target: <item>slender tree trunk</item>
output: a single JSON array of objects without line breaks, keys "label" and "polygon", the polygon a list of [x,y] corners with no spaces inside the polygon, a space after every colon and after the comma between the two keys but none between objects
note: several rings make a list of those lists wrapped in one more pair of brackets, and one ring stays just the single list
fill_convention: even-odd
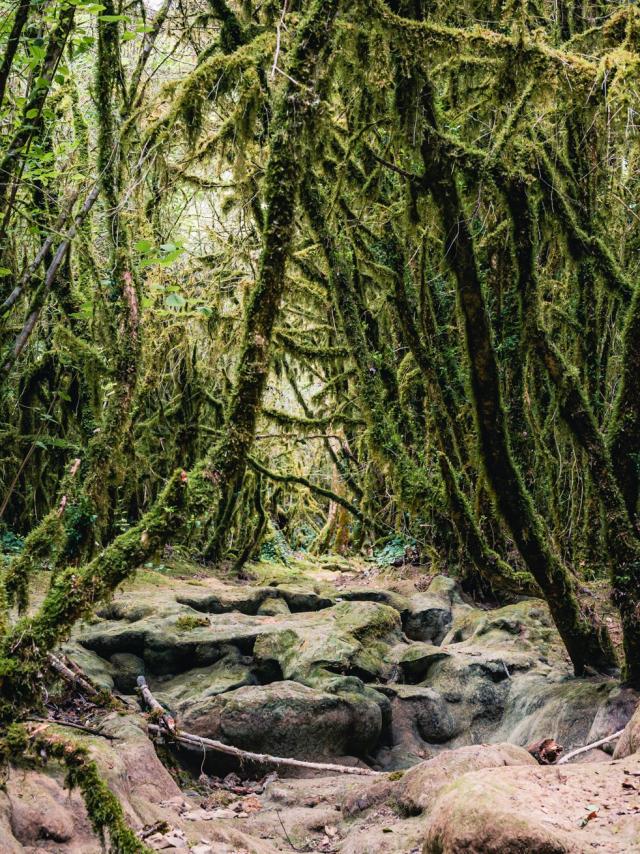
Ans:
[{"label": "slender tree trunk", "polygon": [[[540,317],[534,245],[535,217],[527,186],[522,182],[513,182],[507,192],[513,224],[514,242],[522,295],[525,332],[530,348],[539,360],[556,390],[561,414],[577,444],[585,451],[593,487],[602,506],[607,546],[611,559],[612,597],[621,614],[625,655],[625,678],[635,687],[640,687],[640,541],[634,529],[614,473],[613,465],[606,445],[579,379],[566,364],[562,355],[550,341]],[[629,351],[629,337],[633,339],[633,326],[631,336],[625,335],[625,357],[631,359],[630,369],[638,354]]]},{"label": "slender tree trunk", "polygon": [[479,439],[481,459],[500,514],[506,523],[529,570],[542,590],[577,674],[582,674],[587,665],[606,672],[612,670],[617,662],[606,630],[595,623],[592,615],[585,614],[580,607],[575,580],[549,547],[549,536],[527,490],[512,455],[491,328],[475,253],[474,243],[452,168],[440,142],[433,92],[427,83],[423,89],[421,98],[425,122],[422,155],[425,168],[424,181],[436,201],[446,235],[445,255],[455,276],[459,306],[463,317],[470,372],[470,382]]}]

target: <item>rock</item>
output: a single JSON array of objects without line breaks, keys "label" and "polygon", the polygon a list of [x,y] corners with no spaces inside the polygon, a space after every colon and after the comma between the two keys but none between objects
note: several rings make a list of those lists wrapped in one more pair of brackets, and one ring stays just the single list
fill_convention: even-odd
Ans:
[{"label": "rock", "polygon": [[448,596],[426,593],[414,596],[410,601],[409,610],[404,623],[404,629],[407,636],[412,640],[425,641],[436,644],[440,643],[445,636],[453,618],[451,606]]},{"label": "rock", "polygon": [[495,734],[496,739],[507,739],[523,746],[545,738],[553,738],[568,752],[621,729],[629,718],[637,695],[628,689],[621,691],[611,680],[597,681],[589,679],[578,679],[568,676],[555,683],[533,673],[513,681],[505,707],[504,716]]},{"label": "rock", "polygon": [[24,845],[34,845],[43,840],[50,840],[56,843],[65,843],[72,839],[75,830],[73,813],[65,803],[68,793],[53,779],[33,771],[28,771],[18,775],[12,774],[7,788],[11,809],[11,827],[14,837]]},{"label": "rock", "polygon": [[96,687],[110,691],[114,690],[114,680],[115,672],[113,666],[101,656],[87,649],[76,641],[70,641],[60,647],[62,653],[66,655],[78,665],[83,672]]},{"label": "rock", "polygon": [[379,689],[391,698],[391,743],[390,750],[380,752],[376,759],[386,768],[406,768],[424,759],[426,755],[431,755],[429,748],[452,741],[461,732],[461,726],[455,715],[456,707],[447,703],[442,696],[430,688],[417,686],[394,685]]},{"label": "rock", "polygon": [[263,602],[272,595],[278,596],[276,588],[250,587],[239,587],[221,586],[213,592],[203,592],[183,593],[176,596],[176,601],[198,611],[213,614],[229,613],[234,611],[247,615],[255,615]]},{"label": "rock", "polygon": [[429,809],[432,805],[437,794],[455,779],[470,771],[501,766],[513,765],[536,766],[536,762],[524,748],[509,744],[496,745],[471,745],[440,753],[435,757],[408,770],[395,785],[394,795],[403,812],[410,815],[415,815]]},{"label": "rock", "polygon": [[[212,625],[198,625],[201,615],[192,609],[169,602],[157,612],[134,622],[116,621],[104,622],[85,628],[80,634],[78,639],[83,646],[107,658],[119,653],[131,653],[143,659],[148,673],[159,675],[174,675],[195,667],[205,667],[218,661],[227,653],[229,645],[233,645],[242,653],[251,652],[256,639],[261,634],[276,630],[275,626],[263,626],[254,618],[238,614],[221,614]],[[185,630],[184,617],[194,618],[193,628]]]},{"label": "rock", "polygon": [[632,755],[640,753],[640,705],[637,706],[635,713],[624,729],[624,731],[616,746],[613,756],[614,759],[623,759]]},{"label": "rock", "polygon": [[0,790],[0,850],[5,854],[22,854],[24,849],[12,832],[11,823],[11,803],[9,798],[5,792]]},{"label": "rock", "polygon": [[366,601],[384,604],[399,612],[403,619],[409,611],[410,605],[409,600],[405,597],[392,591],[366,587],[350,587],[345,590],[340,592],[340,598],[344,601]]},{"label": "rock", "polygon": [[227,654],[213,665],[203,668],[195,668],[170,679],[150,679],[149,685],[157,699],[172,709],[181,701],[191,698],[200,699],[218,695],[237,688],[256,683],[251,660],[241,656],[236,648],[229,646]]},{"label": "rock", "polygon": [[265,686],[244,687],[222,695],[178,706],[180,727],[190,732],[223,741],[251,751],[304,758],[366,754],[376,743],[381,731],[382,718],[379,706],[369,698],[359,694],[337,695],[315,690],[295,682],[284,681]]},{"label": "rock", "polygon": [[137,656],[129,653],[117,653],[112,656],[110,660],[115,672],[114,679],[115,687],[124,694],[135,694],[137,685],[137,677],[140,675],[145,675],[145,668],[144,661]]},{"label": "rock", "polygon": [[[598,708],[586,738],[586,743],[592,743],[625,728],[632,718],[640,700],[640,695],[635,691],[629,688],[623,688],[616,685],[608,693],[605,700]],[[616,744],[613,742],[601,748],[606,752],[613,754]],[[640,748],[640,739],[637,746]]]},{"label": "rock", "polygon": [[264,600],[257,610],[257,615],[274,616],[287,615],[291,613],[290,609],[287,603],[284,599],[272,597]]},{"label": "rock", "polygon": [[438,646],[427,643],[417,642],[409,645],[403,645],[393,648],[390,653],[389,660],[398,665],[405,681],[412,683],[418,682],[427,678],[431,665],[448,657],[452,654]]},{"label": "rock", "polygon": [[389,645],[399,643],[401,630],[399,615],[395,610],[384,605],[366,602],[342,602],[316,615],[311,615],[288,622],[286,630],[263,635],[255,642],[254,655],[258,661],[277,663],[285,679],[295,679],[305,683],[321,674],[329,676],[336,673],[355,676],[367,680],[377,679],[389,669],[385,661]]},{"label": "rock", "polygon": [[299,585],[287,584],[280,584],[277,588],[277,592],[286,602],[292,612],[313,612],[322,610],[330,607],[335,604],[333,599],[326,595],[305,588]]},{"label": "rock", "polygon": [[640,829],[637,813],[623,787],[630,775],[640,774],[640,756],[636,754],[623,765],[615,763],[554,767],[494,767],[465,774],[441,790],[429,810],[423,854],[456,854],[463,851],[476,854],[585,854],[596,849],[604,854],[640,850]]},{"label": "rock", "polygon": [[218,614],[237,612],[247,615],[255,615],[271,600],[283,600],[292,612],[311,612],[326,608],[334,604],[331,598],[297,585],[283,584],[278,586],[258,587],[239,587],[226,586],[220,587],[214,592],[198,592],[178,595],[175,601],[202,612]]}]

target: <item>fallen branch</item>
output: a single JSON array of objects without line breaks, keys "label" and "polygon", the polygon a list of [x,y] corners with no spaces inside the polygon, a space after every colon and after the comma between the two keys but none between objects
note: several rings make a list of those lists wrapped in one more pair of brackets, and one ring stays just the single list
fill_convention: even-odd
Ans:
[{"label": "fallen branch", "polygon": [[623,734],[624,729],[597,741],[584,746],[568,753],[560,759],[556,764],[558,765],[566,763],[572,758],[593,749],[617,739]]},{"label": "fallen branch", "polygon": [[166,710],[156,699],[153,695],[147,684],[144,676],[139,675],[137,681],[138,691],[144,704],[158,720],[160,720],[166,729],[171,733],[175,733],[175,722],[172,716]]},{"label": "fallen branch", "polygon": [[[261,754],[248,751],[214,740],[188,733],[174,731],[168,734],[176,742],[190,749],[195,749],[201,751],[209,750],[264,764],[276,765],[324,771],[335,773],[365,776],[378,776],[382,773],[369,768],[345,766],[329,763],[323,763],[299,760],[293,758],[277,757],[267,754]],[[162,727],[154,724],[148,724],[148,731],[155,735],[162,735],[166,734]]]},{"label": "fallen branch", "polygon": [[368,768],[345,766],[329,763],[319,763],[251,752],[214,740],[189,733],[177,731],[173,717],[167,712],[153,695],[147,684],[144,676],[140,675],[137,679],[138,690],[144,703],[159,720],[160,725],[153,723],[148,724],[148,732],[158,736],[167,735],[176,742],[190,749],[196,749],[201,752],[209,750],[264,764],[298,767],[335,773],[351,774],[365,776],[374,776],[380,773]]},{"label": "fallen branch", "polygon": [[96,697],[100,692],[82,676],[72,670],[61,660],[51,653],[48,653],[48,660],[50,665],[64,680],[77,687],[90,696]]}]

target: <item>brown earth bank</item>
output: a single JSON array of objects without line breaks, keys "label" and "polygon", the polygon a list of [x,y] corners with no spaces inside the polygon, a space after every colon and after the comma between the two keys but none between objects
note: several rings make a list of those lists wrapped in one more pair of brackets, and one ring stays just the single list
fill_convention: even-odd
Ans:
[{"label": "brown earth bank", "polygon": [[[185,564],[145,570],[89,623],[79,627],[63,650],[98,685],[122,697],[128,711],[106,713],[77,697],[65,706],[49,705],[49,714],[88,725],[92,734],[57,724],[32,724],[87,746],[112,790],[120,797],[129,820],[151,850],[214,852],[322,851],[327,852],[506,852],[640,852],[640,715],[637,695],[610,679],[575,679],[543,602],[531,598],[490,610],[468,601],[451,578],[410,573],[400,579],[342,559],[311,562],[293,559],[286,565],[262,563],[251,567],[252,580],[240,585]],[[78,854],[104,850],[92,830],[80,794],[64,789],[62,772],[51,765],[43,772],[12,770],[0,795],[0,851]],[[178,728],[251,751],[364,767],[379,772],[372,776],[349,776],[246,764],[217,753],[188,752],[151,743],[134,692],[140,674],[177,721]],[[626,728],[622,738],[560,765],[540,766],[524,747],[543,738],[554,738],[567,752]]]}]

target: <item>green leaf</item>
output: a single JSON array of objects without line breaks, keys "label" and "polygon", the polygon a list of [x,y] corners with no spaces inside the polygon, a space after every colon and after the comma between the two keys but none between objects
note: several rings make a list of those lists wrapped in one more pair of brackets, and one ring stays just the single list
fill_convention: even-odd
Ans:
[{"label": "green leaf", "polygon": [[152,250],[153,244],[150,240],[142,239],[135,243],[134,247],[138,252],[143,253],[147,253]]},{"label": "green leaf", "polygon": [[4,267],[0,267],[0,277],[4,277],[12,274],[12,271],[8,268]]},{"label": "green leaf", "polygon": [[186,299],[178,293],[173,293],[168,295],[165,299],[165,305],[169,308],[175,308],[179,309],[183,308],[186,304]]},{"label": "green leaf", "polygon": [[129,31],[124,31],[121,37],[121,41],[128,41],[133,40],[137,38],[137,33]]},{"label": "green leaf", "polygon": [[98,20],[102,22],[111,23],[123,21],[128,21],[128,17],[124,15],[99,15]]}]

